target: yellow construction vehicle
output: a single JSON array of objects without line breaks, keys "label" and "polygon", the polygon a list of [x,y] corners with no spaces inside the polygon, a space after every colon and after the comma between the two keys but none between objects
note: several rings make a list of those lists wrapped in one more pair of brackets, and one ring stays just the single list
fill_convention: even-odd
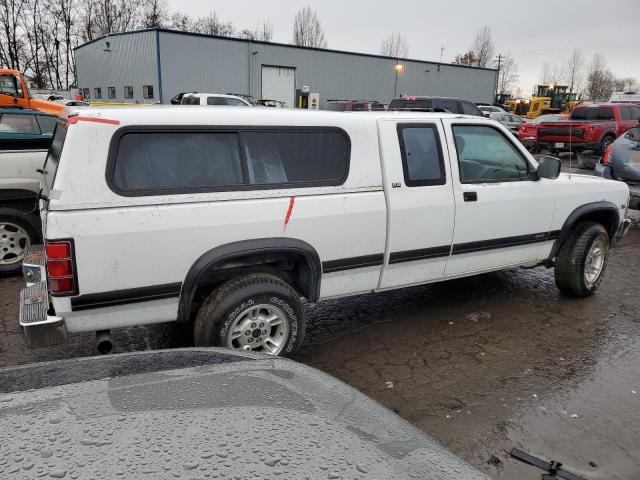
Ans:
[{"label": "yellow construction vehicle", "polygon": [[530,101],[522,98],[515,98],[509,100],[506,104],[509,111],[516,114],[521,116],[525,116],[529,109],[529,105]]},{"label": "yellow construction vehicle", "polygon": [[526,118],[532,119],[544,114],[559,113],[566,111],[571,111],[579,102],[576,97],[578,95],[574,92],[568,92],[568,86],[554,85],[538,85],[534,94],[528,104],[528,109],[525,114]]}]

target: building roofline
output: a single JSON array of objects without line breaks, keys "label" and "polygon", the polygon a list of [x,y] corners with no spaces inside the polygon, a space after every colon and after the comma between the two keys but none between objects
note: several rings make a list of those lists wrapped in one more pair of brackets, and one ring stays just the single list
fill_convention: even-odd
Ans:
[{"label": "building roofline", "polygon": [[484,67],[462,65],[444,62],[440,62],[418,59],[386,56],[382,55],[333,49],[322,48],[301,46],[290,44],[247,39],[183,31],[165,28],[156,27],[107,34],[87,42],[74,48],[74,51],[109,37],[158,31],[158,32],[209,38],[247,43],[284,47],[315,51],[352,55],[397,61],[399,60],[411,62],[424,63],[470,69],[497,72],[497,69]]}]

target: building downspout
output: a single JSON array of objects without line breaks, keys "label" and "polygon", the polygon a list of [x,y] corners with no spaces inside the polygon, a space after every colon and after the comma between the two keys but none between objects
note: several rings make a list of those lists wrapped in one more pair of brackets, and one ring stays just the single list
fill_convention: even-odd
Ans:
[{"label": "building downspout", "polygon": [[163,102],[163,95],[162,82],[161,67],[160,44],[160,38],[159,33],[160,33],[158,29],[155,30],[156,44],[156,53],[157,73],[158,91],[160,104],[164,103]]}]

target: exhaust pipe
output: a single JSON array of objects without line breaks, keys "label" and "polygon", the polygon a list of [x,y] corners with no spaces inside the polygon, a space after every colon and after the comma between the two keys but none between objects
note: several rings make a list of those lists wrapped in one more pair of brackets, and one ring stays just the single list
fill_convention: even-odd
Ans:
[{"label": "exhaust pipe", "polygon": [[111,352],[113,348],[113,343],[111,333],[109,330],[96,331],[96,345],[97,349],[100,354],[107,354]]}]

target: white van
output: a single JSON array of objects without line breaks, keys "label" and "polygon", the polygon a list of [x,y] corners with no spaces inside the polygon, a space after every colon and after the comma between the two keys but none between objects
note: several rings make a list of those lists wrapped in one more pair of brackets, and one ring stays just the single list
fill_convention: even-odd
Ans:
[{"label": "white van", "polygon": [[578,175],[559,174],[560,160],[544,156],[539,164],[503,125],[483,117],[421,112],[308,112],[288,109],[194,108],[160,106],[89,109],[63,117],[56,129],[53,145],[44,169],[54,179],[50,195],[42,204],[45,246],[30,253],[25,273],[29,286],[21,293],[21,326],[32,346],[61,340],[68,332],[101,331],[101,339],[111,329],[162,322],[179,322],[194,332],[196,345],[217,345],[278,355],[289,354],[302,344],[305,328],[302,299],[311,304],[329,298],[400,288],[513,267],[543,265],[555,268],[556,283],[562,292],[575,296],[593,295],[602,279],[611,245],[628,230],[630,221],[624,217],[630,192],[624,183]]},{"label": "white van", "polygon": [[187,93],[182,96],[181,103],[183,105],[217,106],[252,106],[248,101],[243,98],[237,96],[222,94],[200,93]]},{"label": "white van", "polygon": [[634,91],[628,91],[626,92],[616,92],[612,93],[609,101],[613,103],[635,103],[640,104],[640,92]]}]

